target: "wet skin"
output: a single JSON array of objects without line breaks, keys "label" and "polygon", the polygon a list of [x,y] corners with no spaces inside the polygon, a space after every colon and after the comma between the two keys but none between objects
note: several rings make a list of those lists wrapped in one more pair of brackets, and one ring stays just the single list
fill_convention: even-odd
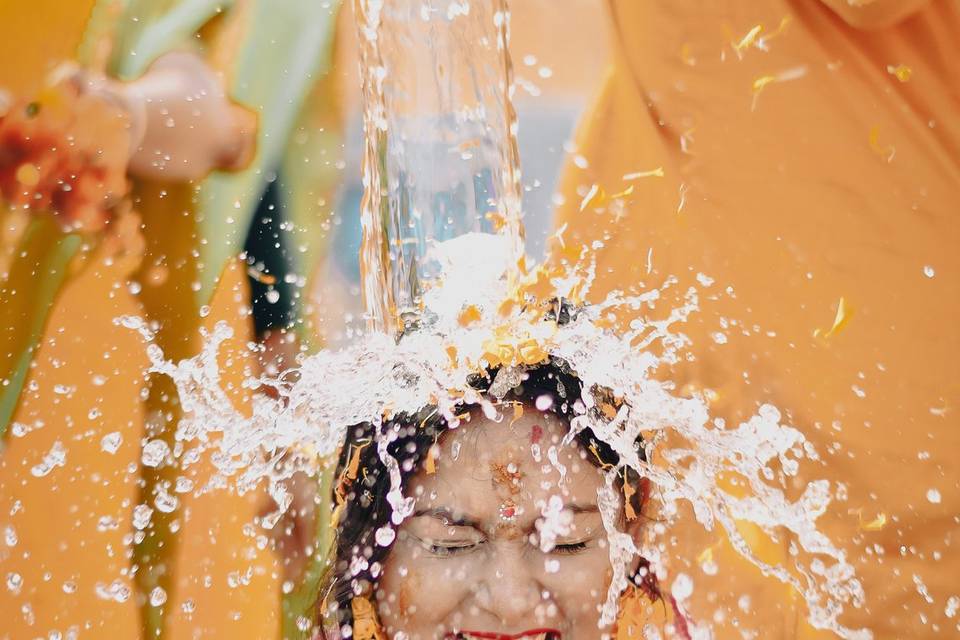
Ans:
[{"label": "wet skin", "polygon": [[[446,634],[465,631],[514,635],[530,629],[557,629],[565,640],[603,637],[610,632],[597,626],[610,579],[610,565],[605,531],[597,507],[597,491],[605,484],[602,473],[576,444],[559,444],[568,427],[552,416],[529,408],[513,425],[509,407],[502,422],[492,422],[475,413],[470,422],[444,435],[435,448],[436,472],[430,475],[421,469],[407,493],[416,497],[415,513],[400,525],[396,542],[386,562],[376,595],[378,613],[388,636],[420,640],[444,638]],[[545,553],[540,547],[542,510],[553,495],[563,500],[562,520],[569,530],[556,536],[556,546]],[[551,464],[547,451],[555,446],[559,465]],[[566,468],[562,483],[558,466]]]}]

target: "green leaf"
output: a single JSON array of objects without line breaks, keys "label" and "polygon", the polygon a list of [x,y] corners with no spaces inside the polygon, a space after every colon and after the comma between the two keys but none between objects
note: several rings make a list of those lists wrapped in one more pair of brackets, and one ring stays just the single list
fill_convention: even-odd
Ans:
[{"label": "green leaf", "polygon": [[332,493],[336,465],[331,465],[320,471],[317,483],[320,498],[317,511],[318,516],[315,534],[314,554],[299,585],[290,593],[283,596],[282,608],[283,612],[282,640],[310,640],[313,636],[310,631],[299,628],[298,622],[300,618],[305,618],[313,622],[316,616],[316,607],[322,580],[327,570],[327,562],[328,554],[334,541],[330,518],[333,512],[333,502]]},{"label": "green leaf", "polygon": [[235,0],[126,0],[126,7],[116,35],[116,43],[111,71],[118,77],[125,80],[135,79],[144,73],[151,63],[165,53],[191,45],[198,30],[213,18],[233,5]]},{"label": "green leaf", "polygon": [[13,417],[33,358],[55,301],[67,278],[68,264],[81,248],[81,237],[77,234],[65,234],[52,216],[39,214],[30,222],[15,254],[8,278],[0,290],[0,328],[0,416],[0,438],[4,435]]},{"label": "green leaf", "polygon": [[237,173],[217,173],[209,177],[202,186],[198,215],[201,235],[206,241],[201,250],[203,267],[198,294],[201,305],[207,302],[220,271],[227,260],[241,252],[251,219],[271,173],[279,169],[288,147],[292,133],[312,87],[330,66],[337,2],[326,3],[315,0],[275,0],[255,3],[249,31],[238,56],[231,95],[239,102],[257,111],[260,118],[256,156],[249,167]]}]

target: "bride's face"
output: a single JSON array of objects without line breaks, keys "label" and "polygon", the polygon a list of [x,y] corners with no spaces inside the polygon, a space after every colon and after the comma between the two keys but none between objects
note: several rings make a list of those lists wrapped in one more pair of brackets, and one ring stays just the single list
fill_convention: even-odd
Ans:
[{"label": "bride's face", "polygon": [[[441,639],[457,633],[502,634],[523,637],[526,630],[555,629],[566,640],[600,638],[610,631],[597,626],[611,576],[606,534],[597,505],[597,494],[604,482],[601,472],[576,445],[559,445],[567,427],[556,418],[527,408],[524,416],[512,423],[509,408],[503,421],[496,424],[474,414],[472,422],[445,434],[435,448],[435,471],[422,470],[413,481],[408,494],[416,497],[415,513],[400,526],[396,542],[384,566],[376,597],[381,622],[390,637],[414,640]],[[558,534],[552,551],[542,551],[540,541],[545,508],[562,500],[560,520],[566,524]]]}]

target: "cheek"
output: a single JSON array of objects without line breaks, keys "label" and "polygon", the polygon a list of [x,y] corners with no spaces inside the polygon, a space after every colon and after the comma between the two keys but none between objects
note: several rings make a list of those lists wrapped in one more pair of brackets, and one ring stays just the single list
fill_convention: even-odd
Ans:
[{"label": "cheek", "polygon": [[412,634],[423,633],[444,623],[469,596],[469,581],[463,579],[469,572],[464,562],[456,558],[440,559],[425,557],[420,549],[412,550],[400,542],[386,562],[383,577],[378,585],[377,602],[381,622],[390,634],[402,631]]},{"label": "cheek", "polygon": [[416,610],[416,596],[420,589],[420,583],[418,573],[414,571],[409,573],[406,579],[403,579],[399,587],[399,592],[397,596],[397,603],[399,614],[406,619],[410,616],[411,612]]},{"label": "cheek", "polygon": [[549,589],[567,617],[573,622],[595,624],[599,617],[598,608],[605,602],[612,575],[606,548],[596,548],[580,555],[561,559],[559,571],[544,576],[544,586]]}]

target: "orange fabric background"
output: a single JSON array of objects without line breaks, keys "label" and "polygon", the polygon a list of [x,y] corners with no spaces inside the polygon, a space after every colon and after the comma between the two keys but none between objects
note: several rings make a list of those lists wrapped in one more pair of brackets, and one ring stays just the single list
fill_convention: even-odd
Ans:
[{"label": "orange fabric background", "polygon": [[[715,411],[731,421],[751,415],[759,402],[773,402],[816,446],[827,466],[807,462],[802,480],[824,477],[843,484],[847,498],[832,505],[823,527],[849,551],[867,589],[867,607],[844,616],[846,625],[872,628],[878,637],[932,637],[956,632],[957,619],[945,616],[947,598],[957,595],[959,480],[954,459],[960,445],[957,398],[960,384],[960,243],[960,3],[950,0],[921,1],[921,10],[889,27],[859,31],[817,0],[712,1],[615,0],[611,3],[618,50],[606,87],[579,135],[579,157],[568,168],[558,225],[567,224],[567,247],[599,240],[596,298],[615,288],[659,286],[668,274],[679,276],[676,292],[699,286],[702,311],[681,330],[693,339],[695,359],[671,371],[679,386],[716,391]],[[720,637],[739,637],[742,629],[756,629],[762,637],[795,637],[801,624],[790,592],[721,560],[717,578],[704,575],[696,558],[715,541],[691,524],[676,528],[675,569],[689,572],[698,588],[693,617],[716,623]],[[842,330],[827,338],[813,338],[815,329],[830,330],[841,296],[855,312]],[[594,183],[612,194],[634,185],[633,194],[579,208]],[[760,24],[766,50],[742,42]],[[663,167],[664,177],[624,179],[625,175]],[[696,284],[699,271],[717,281],[709,290]],[[878,531],[862,526],[883,515],[888,523]],[[913,71],[904,82],[893,73],[901,64]],[[721,331],[729,337],[723,345],[711,337]]]}]

